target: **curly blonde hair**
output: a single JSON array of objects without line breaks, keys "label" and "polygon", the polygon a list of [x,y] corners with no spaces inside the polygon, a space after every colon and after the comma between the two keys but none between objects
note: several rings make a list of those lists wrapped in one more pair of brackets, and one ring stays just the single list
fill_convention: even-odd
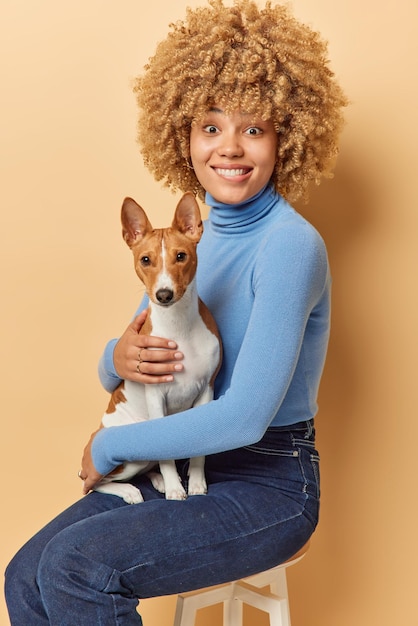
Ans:
[{"label": "curly blonde hair", "polygon": [[272,119],[279,138],[276,163],[271,182],[281,194],[291,201],[307,196],[307,188],[310,181],[319,182],[322,176],[329,176],[338,150],[337,141],[343,122],[342,109],[348,102],[328,66],[327,46],[318,33],[296,20],[285,6],[267,2],[264,9],[259,9],[253,0],[233,0],[233,6],[227,7],[222,0],[208,0],[209,6],[187,10],[186,18],[171,25],[169,34],[157,47],[134,86],[140,111],[138,126],[138,138],[144,162],[155,178],[173,190],[192,191],[203,199],[204,190],[197,179],[189,160],[189,140],[192,123],[204,116],[210,107],[216,104],[228,114],[239,110],[263,119]]}]

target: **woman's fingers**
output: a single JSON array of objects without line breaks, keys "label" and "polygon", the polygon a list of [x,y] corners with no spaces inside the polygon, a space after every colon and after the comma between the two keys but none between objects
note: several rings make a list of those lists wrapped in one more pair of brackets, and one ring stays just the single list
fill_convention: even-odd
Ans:
[{"label": "woman's fingers", "polygon": [[177,350],[169,350],[160,348],[158,349],[153,348],[139,347],[136,356],[136,360],[140,362],[155,363],[159,363],[181,361],[184,357],[183,353]]},{"label": "woman's fingers", "polygon": [[174,381],[174,373],[180,372],[185,368],[181,362],[184,357],[183,353],[179,350],[176,342],[168,338],[158,337],[140,333],[147,317],[147,311],[143,311],[132,321],[118,341],[114,349],[113,358],[116,371],[121,378],[146,384],[151,384]]},{"label": "woman's fingers", "polygon": [[183,359],[183,354],[179,351],[172,351],[156,349],[139,348],[137,358],[134,363],[135,371],[138,377],[137,380],[145,384],[152,384],[164,382],[171,382],[174,378],[174,374],[180,372],[184,369],[183,363],[179,362]]}]

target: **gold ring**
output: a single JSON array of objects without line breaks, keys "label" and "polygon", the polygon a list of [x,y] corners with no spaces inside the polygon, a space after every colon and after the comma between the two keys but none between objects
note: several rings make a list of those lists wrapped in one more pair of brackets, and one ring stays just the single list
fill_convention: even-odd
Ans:
[{"label": "gold ring", "polygon": [[142,362],[141,353],[144,348],[140,348],[138,354],[138,360],[140,364]]},{"label": "gold ring", "polygon": [[137,363],[136,370],[138,373],[141,373],[140,366],[142,362],[143,361],[140,361]]}]

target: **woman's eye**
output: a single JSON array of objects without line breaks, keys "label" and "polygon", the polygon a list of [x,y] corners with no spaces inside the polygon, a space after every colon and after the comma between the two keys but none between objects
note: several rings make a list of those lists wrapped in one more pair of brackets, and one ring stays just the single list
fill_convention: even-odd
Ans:
[{"label": "woman's eye", "polygon": [[214,133],[218,132],[218,128],[214,125],[207,125],[203,127],[203,130],[207,133],[212,134],[216,134]]},{"label": "woman's eye", "polygon": [[262,133],[262,131],[260,128],[256,127],[251,127],[246,130],[246,132],[247,134],[255,136],[256,135],[258,135]]},{"label": "woman's eye", "polygon": [[142,256],[140,260],[141,265],[145,267],[150,265],[151,261],[149,257],[147,256]]},{"label": "woman's eye", "polygon": [[181,262],[180,263],[185,261],[187,257],[187,254],[184,252],[179,252],[178,254],[177,252],[176,258],[177,262]]}]

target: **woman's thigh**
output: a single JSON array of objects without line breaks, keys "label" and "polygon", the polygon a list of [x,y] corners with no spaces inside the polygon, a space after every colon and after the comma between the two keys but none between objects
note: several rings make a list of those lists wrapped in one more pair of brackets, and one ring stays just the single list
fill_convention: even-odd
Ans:
[{"label": "woman's thigh", "polygon": [[[139,480],[145,502],[135,505],[126,505],[120,498],[97,493],[90,494],[61,514],[32,539],[16,558],[35,576],[39,561],[43,558],[43,568],[48,568],[45,558],[54,554],[52,566],[65,567],[66,559],[74,565],[74,558],[91,570],[89,576],[94,579],[93,568],[101,573],[94,578],[98,587],[109,588],[109,579],[115,582],[115,592],[122,587],[138,598],[169,594],[235,579],[266,569],[286,560],[304,544],[313,532],[317,522],[319,489],[315,465],[317,459],[311,443],[292,435],[273,432],[257,445],[207,458],[208,495],[194,496],[184,501],[167,501],[156,492],[144,476]],[[188,466],[183,465],[184,477]]]},{"label": "woman's thigh", "polygon": [[[78,522],[65,529],[54,542],[54,549],[61,544],[64,553],[72,545],[93,563],[101,563],[128,588],[138,597],[158,596],[215,584],[245,576],[274,566],[290,557],[308,540],[317,523],[319,502],[318,460],[312,439],[303,432],[282,433],[280,429],[273,429],[256,445],[207,458],[208,495],[191,497],[184,501],[167,501],[155,492],[147,479],[143,477],[139,481],[145,502],[138,505],[120,506]],[[187,463],[182,468],[183,477],[187,481]],[[96,499],[104,494],[95,494]]]}]

